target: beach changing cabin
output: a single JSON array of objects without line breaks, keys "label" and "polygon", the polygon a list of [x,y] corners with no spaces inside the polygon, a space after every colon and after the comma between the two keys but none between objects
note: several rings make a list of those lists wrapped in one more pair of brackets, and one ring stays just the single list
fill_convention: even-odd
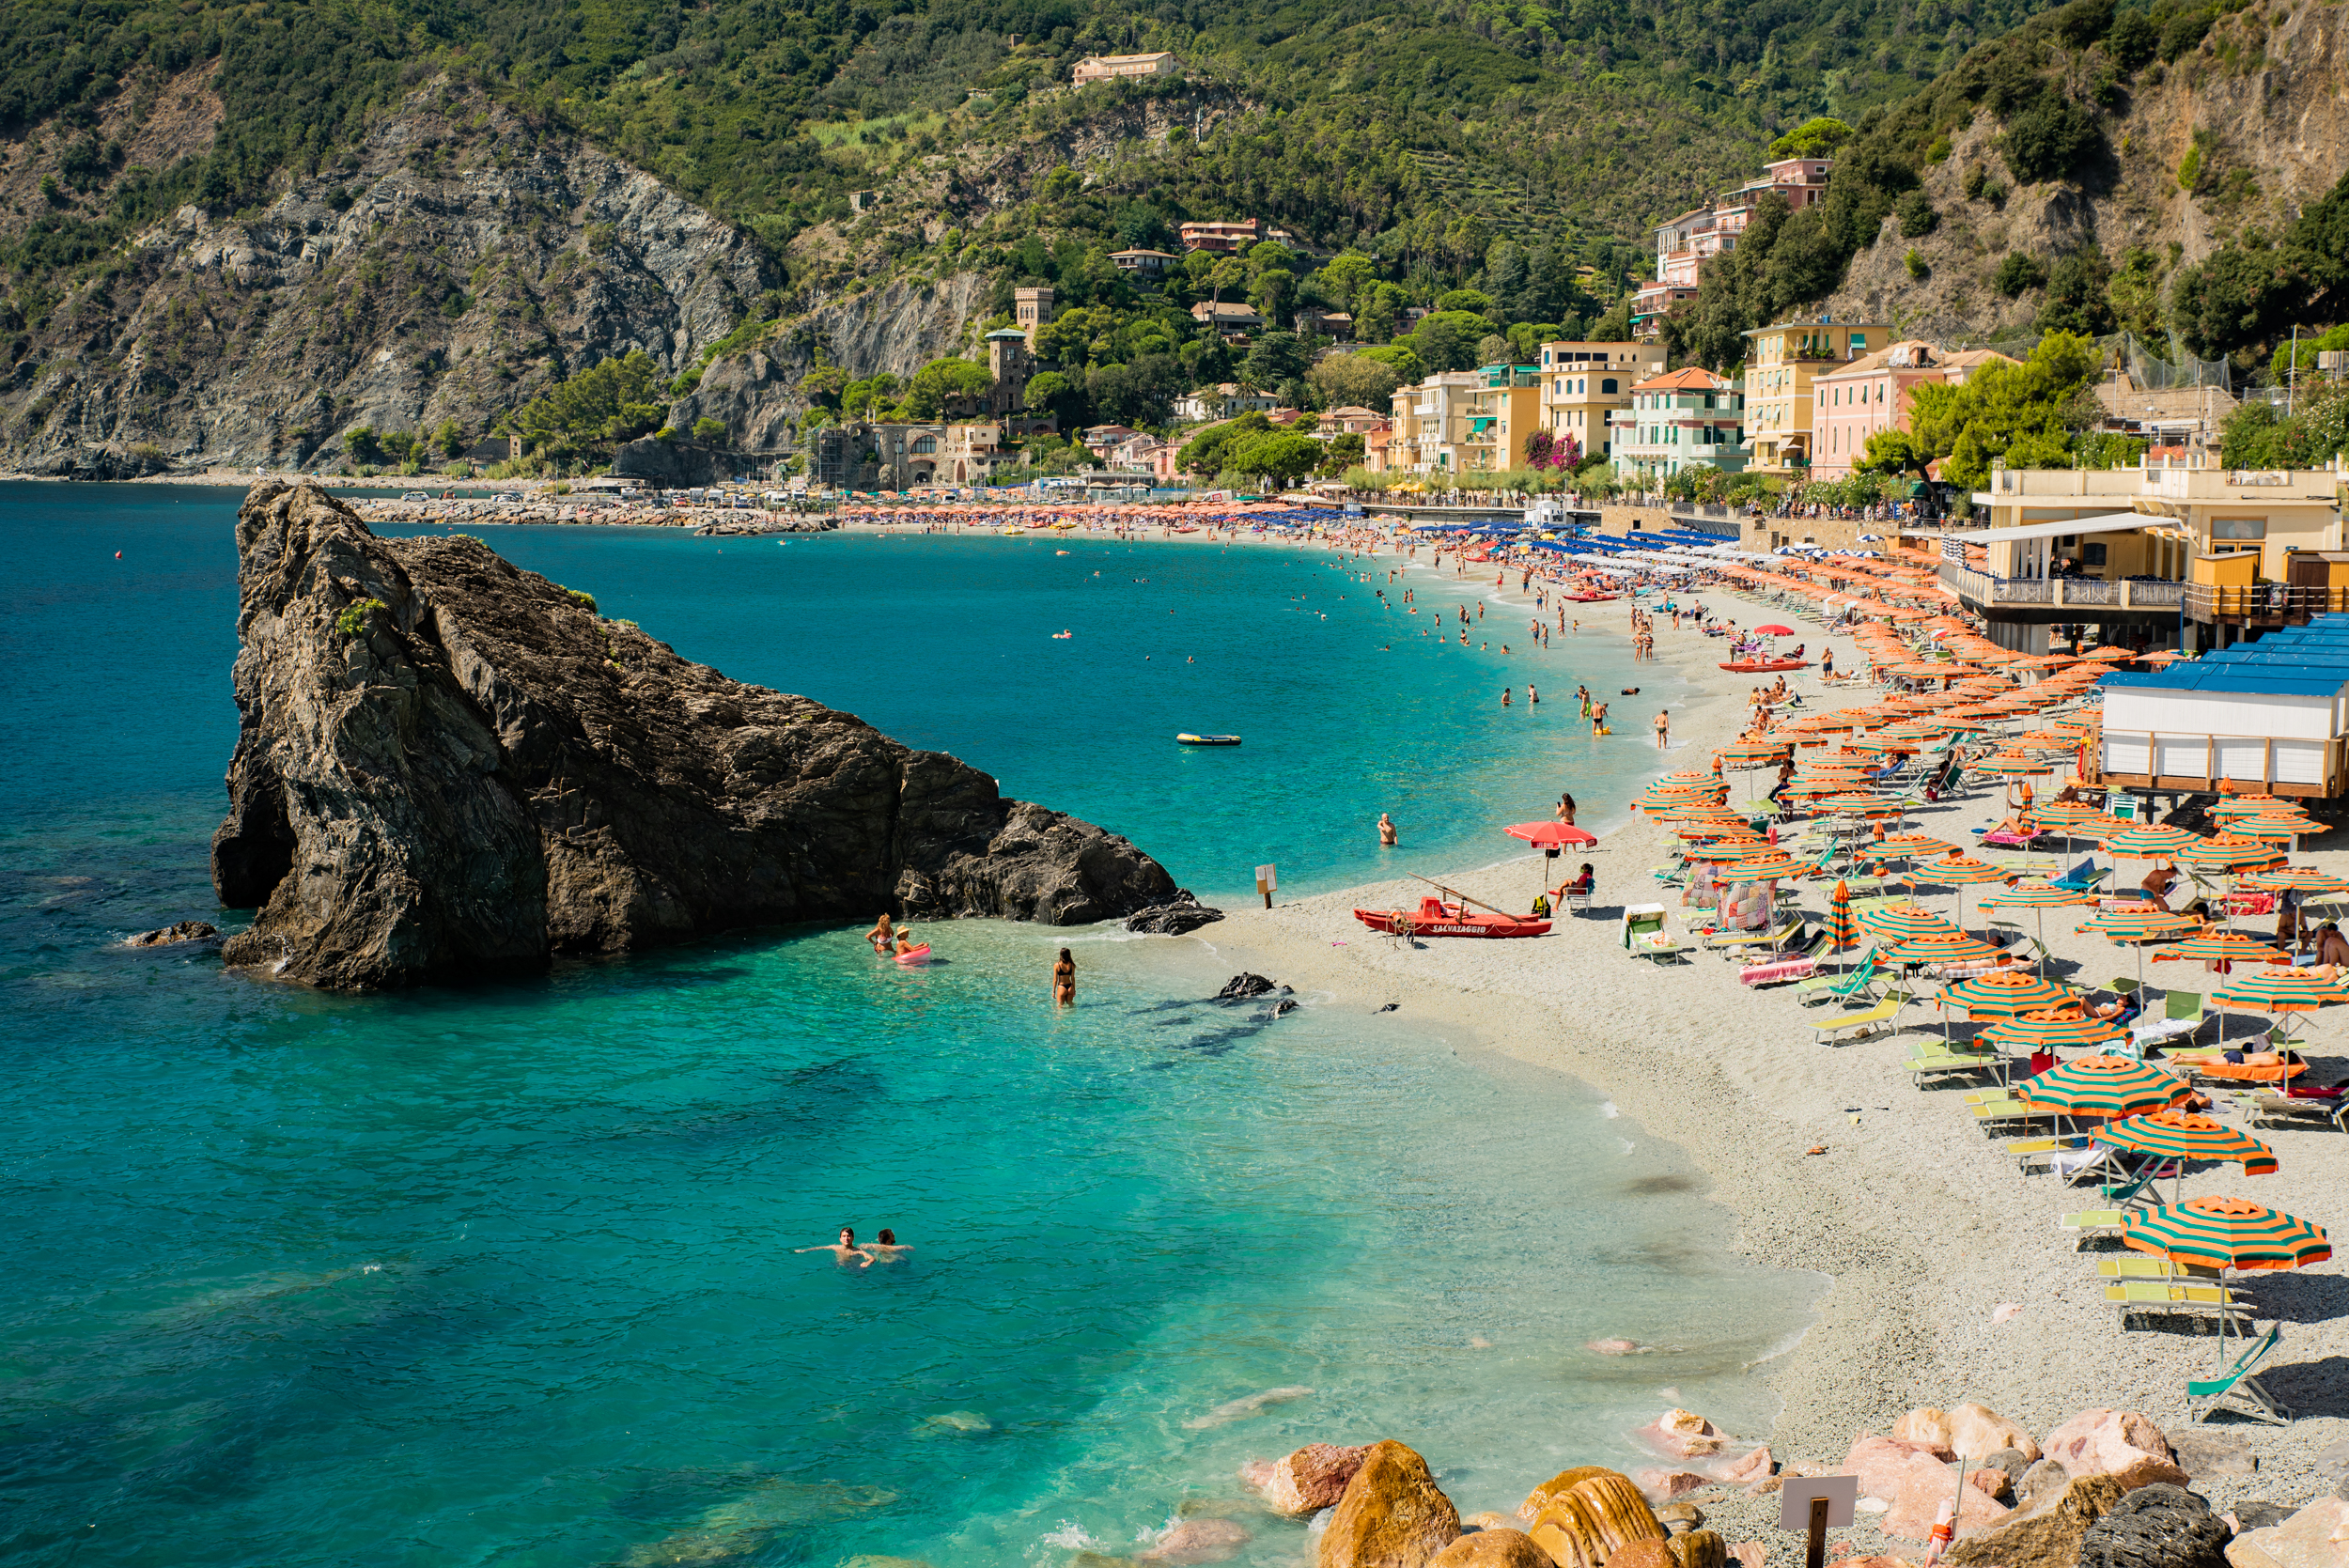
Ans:
[{"label": "beach changing cabin", "polygon": [[2212,792],[2227,780],[2242,790],[2263,789],[2282,796],[2327,798],[2349,791],[2349,614],[2327,614],[2162,670],[2108,674],[2099,684],[2105,695],[2100,763],[2108,784],[2128,790]]}]

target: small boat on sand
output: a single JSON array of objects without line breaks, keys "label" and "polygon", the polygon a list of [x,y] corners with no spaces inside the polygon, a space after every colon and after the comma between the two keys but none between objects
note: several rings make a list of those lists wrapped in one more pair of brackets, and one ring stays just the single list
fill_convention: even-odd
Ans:
[{"label": "small boat on sand", "polygon": [[1183,732],[1175,737],[1178,743],[1187,746],[1237,746],[1242,743],[1242,737],[1237,735],[1204,735]]},{"label": "small boat on sand", "polygon": [[1381,910],[1356,908],[1353,915],[1371,929],[1403,937],[1471,937],[1484,938],[1537,937],[1548,933],[1552,924],[1545,919],[1515,916],[1433,881],[1439,895],[1421,897],[1416,908]]},{"label": "small boat on sand", "polygon": [[1794,671],[1808,668],[1812,661],[1802,659],[1780,659],[1748,660],[1719,662],[1719,668],[1728,672],[1741,674],[1754,674]]},{"label": "small boat on sand", "polygon": [[931,952],[931,945],[926,942],[902,953],[893,955],[894,961],[901,965],[912,966],[925,964],[928,961]]}]

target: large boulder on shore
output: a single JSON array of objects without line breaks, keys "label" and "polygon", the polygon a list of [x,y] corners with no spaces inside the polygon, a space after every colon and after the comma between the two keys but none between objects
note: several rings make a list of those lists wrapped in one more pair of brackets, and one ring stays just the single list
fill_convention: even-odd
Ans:
[{"label": "large boulder on shore", "polygon": [[223,957],[320,986],[353,989],[414,984],[541,962],[552,955],[619,953],[737,925],[821,920],[989,915],[1072,925],[1162,903],[1176,890],[1165,870],[1126,840],[1049,809],[1003,799],[991,778],[944,753],[908,750],[849,714],[724,677],[465,536],[378,539],[350,509],[313,486],[270,485],[252,492],[239,515],[241,648],[233,678],[241,728],[228,775],[230,813],[212,843],[214,887],[225,905],[259,909]]},{"label": "large boulder on shore", "polygon": [[1336,1504],[1371,1451],[1368,1445],[1346,1447],[1315,1442],[1305,1446],[1276,1461],[1251,1461],[1241,1467],[1241,1479],[1260,1493],[1268,1508],[1290,1515],[1309,1514]]},{"label": "large boulder on shore", "polygon": [[1556,1568],[1552,1559],[1521,1531],[1504,1527],[1483,1529],[1458,1538],[1430,1560],[1429,1568]]},{"label": "large boulder on shore", "polygon": [[2139,1485],[2156,1480],[2183,1486],[2188,1479],[2157,1424],[2139,1412],[2098,1408],[2079,1414],[2048,1434],[2043,1456],[2057,1463],[2073,1478],[2102,1474],[2139,1473],[2151,1464],[2160,1473],[2147,1473]]},{"label": "large boulder on shore", "polygon": [[2318,1498],[2279,1524],[2250,1529],[2234,1537],[2224,1551],[2231,1568],[2337,1568],[2349,1559],[2349,1501],[2334,1497]]},{"label": "large boulder on shore", "polygon": [[1463,1534],[1456,1508],[1436,1483],[1423,1457],[1403,1443],[1387,1439],[1372,1446],[1334,1510],[1318,1545],[1317,1568],[1426,1568],[1441,1551]]},{"label": "large boulder on shore", "polygon": [[2025,1502],[1992,1529],[1969,1534],[1963,1531],[1943,1558],[1953,1568],[2075,1568],[2080,1560],[2080,1545],[2090,1528],[2133,1490],[2168,1480],[2161,1465],[2150,1461],[2126,1472],[2080,1476],[2061,1489],[2027,1493]]},{"label": "large boulder on shore", "polygon": [[1569,1468],[1534,1489],[1519,1507],[1519,1517],[1529,1520],[1527,1533],[1563,1568],[1599,1568],[1637,1543],[1664,1544],[1667,1532],[1640,1488],[1629,1477],[1608,1467],[1592,1466]]}]

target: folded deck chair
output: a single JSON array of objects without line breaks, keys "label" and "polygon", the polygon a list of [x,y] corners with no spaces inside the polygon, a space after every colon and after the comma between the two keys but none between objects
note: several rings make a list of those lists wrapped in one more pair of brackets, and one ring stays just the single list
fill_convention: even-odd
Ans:
[{"label": "folded deck chair", "polygon": [[2050,1165],[2054,1156],[2089,1149],[2093,1141],[2085,1135],[2066,1135],[2060,1137],[2047,1137],[2007,1141],[2003,1145],[2004,1150],[2027,1172],[2033,1168]]},{"label": "folded deck chair", "polygon": [[2291,1411],[2276,1402],[2260,1384],[2253,1373],[2277,1348],[2280,1339],[2280,1324],[2277,1324],[2262,1338],[2252,1343],[2226,1372],[2211,1379],[2188,1379],[2186,1389],[2190,1416],[2198,1423],[2222,1409],[2270,1424],[2290,1424]]},{"label": "folded deck chair", "polygon": [[2051,886],[2074,892],[2087,892],[2092,890],[2109,873],[2108,869],[2097,866],[2092,860],[2085,860],[2065,874],[2063,877],[2052,880]]},{"label": "folded deck chair", "polygon": [[1908,1056],[1902,1065],[1921,1086],[1926,1079],[1952,1076],[1973,1076],[1987,1072],[2002,1072],[2007,1058],[1994,1050],[1950,1049],[1937,1037],[1911,1040]]},{"label": "folded deck chair", "polygon": [[2222,1271],[2208,1265],[2181,1263],[2166,1257],[2128,1251],[2098,1259],[2096,1269],[2098,1278],[2106,1280],[2159,1280],[2216,1283],[2222,1279]]},{"label": "folded deck chair", "polygon": [[1875,986],[1886,977],[1871,951],[1854,970],[1841,976],[1816,976],[1798,983],[1796,988],[1805,1002],[1832,1000],[1846,1000],[1859,996],[1872,996]]}]

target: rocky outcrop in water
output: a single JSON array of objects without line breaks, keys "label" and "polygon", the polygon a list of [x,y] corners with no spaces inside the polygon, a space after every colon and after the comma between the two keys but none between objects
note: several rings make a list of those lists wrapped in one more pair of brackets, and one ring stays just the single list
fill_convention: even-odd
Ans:
[{"label": "rocky outcrop in water", "polygon": [[1164,869],[1123,838],[1044,807],[1003,799],[992,779],[947,754],[906,749],[849,714],[725,678],[463,536],[381,540],[333,497],[308,485],[257,489],[240,514],[241,650],[234,673],[241,732],[228,773],[230,811],[212,846],[213,882],[224,903],[259,912],[224,949],[225,959],[330,988],[388,987],[535,964],[557,954],[614,954],[742,924],[819,920],[989,915],[1071,925],[1164,902],[1175,890]]},{"label": "rocky outcrop in water", "polygon": [[1222,919],[1222,911],[1201,904],[1189,890],[1181,890],[1167,903],[1136,912],[1126,919],[1124,924],[1128,933],[1183,935]]}]

